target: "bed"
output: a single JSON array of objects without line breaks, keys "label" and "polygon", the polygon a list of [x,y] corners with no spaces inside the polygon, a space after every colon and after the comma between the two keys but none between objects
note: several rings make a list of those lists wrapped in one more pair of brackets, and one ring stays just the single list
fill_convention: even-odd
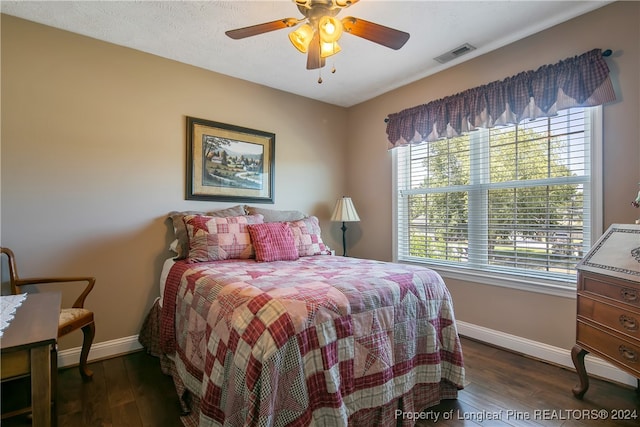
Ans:
[{"label": "bed", "polygon": [[[464,382],[463,358],[450,295],[441,277],[431,269],[415,266],[334,256],[322,242],[316,218],[311,217],[264,227],[259,215],[238,226],[232,244],[220,249],[225,239],[211,236],[212,229],[229,231],[228,218],[213,220],[211,216],[185,215],[190,257],[166,260],[163,268],[160,297],[140,333],[141,341],[152,353],[160,353],[164,370],[172,375],[185,413],[183,423],[188,426],[303,426],[312,425],[343,426],[376,423],[380,425],[413,425],[416,413],[447,399],[455,399]],[[296,251],[273,250],[274,241],[282,240],[281,232],[293,240]],[[207,255],[193,250],[196,233],[206,233]],[[266,254],[260,248],[260,238],[254,231],[259,229],[271,233],[268,243],[272,249]],[[242,242],[252,246],[248,253]]]}]

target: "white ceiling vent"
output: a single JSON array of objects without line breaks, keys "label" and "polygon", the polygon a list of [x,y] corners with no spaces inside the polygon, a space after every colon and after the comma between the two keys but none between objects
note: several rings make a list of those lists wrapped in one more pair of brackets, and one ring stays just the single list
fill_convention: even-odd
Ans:
[{"label": "white ceiling vent", "polygon": [[433,59],[441,63],[445,63],[457,58],[467,53],[476,49],[476,48],[468,43],[466,43],[458,47]]}]

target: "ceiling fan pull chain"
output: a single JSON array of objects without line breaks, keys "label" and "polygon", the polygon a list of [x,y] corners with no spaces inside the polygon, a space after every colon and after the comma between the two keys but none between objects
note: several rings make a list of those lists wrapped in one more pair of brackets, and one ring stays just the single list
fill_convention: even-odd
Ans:
[{"label": "ceiling fan pull chain", "polygon": [[324,65],[324,62],[322,61],[321,52],[322,41],[321,41],[319,36],[319,32],[317,32],[317,45],[318,47],[317,58],[319,62],[319,66],[318,71],[319,73],[318,84],[322,84],[323,81],[322,76],[322,69]]}]

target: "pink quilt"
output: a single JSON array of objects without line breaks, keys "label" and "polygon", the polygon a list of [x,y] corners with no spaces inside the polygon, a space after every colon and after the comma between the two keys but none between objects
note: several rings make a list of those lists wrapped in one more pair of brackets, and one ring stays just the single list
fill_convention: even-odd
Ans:
[{"label": "pink quilt", "polygon": [[464,382],[463,360],[450,295],[440,276],[432,270],[421,267],[334,256],[310,256],[294,261],[259,263],[252,260],[234,260],[203,263],[178,262],[172,267],[165,289],[162,317],[161,344],[166,353],[175,355],[176,367],[185,386],[200,399],[199,426],[295,426],[320,425],[343,426],[372,422],[382,425],[394,424],[401,417],[400,404],[404,412],[420,411],[444,398],[454,398]]}]

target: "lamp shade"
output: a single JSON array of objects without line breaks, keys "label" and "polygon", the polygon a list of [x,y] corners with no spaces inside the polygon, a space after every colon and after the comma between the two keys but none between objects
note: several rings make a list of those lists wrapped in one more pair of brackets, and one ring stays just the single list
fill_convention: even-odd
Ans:
[{"label": "lamp shade", "polygon": [[331,217],[331,221],[344,222],[356,222],[361,221],[357,213],[352,201],[350,197],[343,197],[337,201],[332,215]]},{"label": "lamp shade", "polygon": [[341,51],[341,47],[339,46],[337,42],[329,43],[322,42],[321,45],[320,50],[320,54],[321,58],[325,58],[333,55]]},{"label": "lamp shade", "polygon": [[314,31],[312,27],[307,24],[303,24],[305,25],[300,26],[297,30],[293,31],[289,34],[289,38],[292,44],[302,53],[307,53],[309,45],[313,37]]},{"label": "lamp shade", "polygon": [[319,19],[318,28],[322,42],[329,43],[337,42],[340,38],[343,31],[343,27],[341,21],[334,17],[328,16],[324,16]]}]

